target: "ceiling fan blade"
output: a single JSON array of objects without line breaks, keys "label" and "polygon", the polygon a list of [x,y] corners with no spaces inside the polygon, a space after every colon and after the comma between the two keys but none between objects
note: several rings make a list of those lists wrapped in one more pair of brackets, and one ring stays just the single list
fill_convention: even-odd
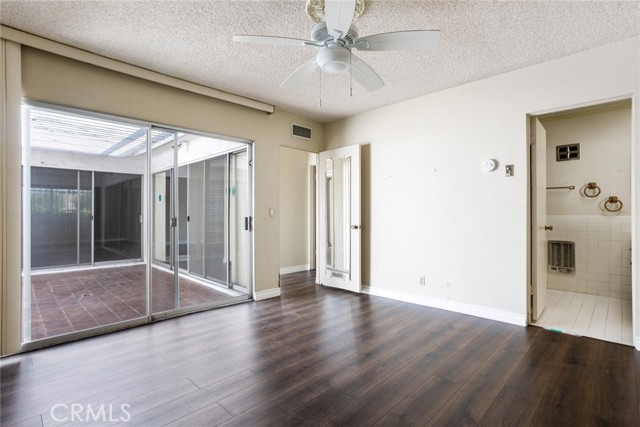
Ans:
[{"label": "ceiling fan blade", "polygon": [[260,44],[276,45],[295,46],[307,46],[312,45],[314,46],[318,44],[312,41],[290,38],[279,37],[271,36],[249,35],[233,35],[233,42]]},{"label": "ceiling fan blade", "polygon": [[354,14],[356,4],[356,0],[325,0],[325,17],[328,33],[333,36],[336,40],[345,35],[346,35],[351,25]]},{"label": "ceiling fan blade", "polygon": [[314,58],[301,66],[292,73],[281,83],[280,87],[292,87],[304,80],[314,72],[318,67],[317,63],[315,58]]},{"label": "ceiling fan blade", "polygon": [[352,58],[350,72],[354,79],[369,91],[374,91],[384,86],[383,81],[371,67],[363,61],[352,54]]},{"label": "ceiling fan blade", "polygon": [[354,42],[354,47],[359,50],[366,51],[381,51],[404,50],[431,48],[438,46],[440,38],[440,32],[436,30],[419,30],[415,31],[407,31],[393,32],[377,34],[355,39]]}]

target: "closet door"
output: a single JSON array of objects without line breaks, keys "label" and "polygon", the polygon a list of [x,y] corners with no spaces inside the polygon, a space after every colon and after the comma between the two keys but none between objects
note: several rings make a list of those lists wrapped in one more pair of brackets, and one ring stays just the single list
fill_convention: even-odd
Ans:
[{"label": "closet door", "polygon": [[319,251],[317,276],[321,284],[360,293],[361,289],[361,238],[360,211],[361,202],[360,173],[360,145],[354,145],[319,153],[319,184],[318,188],[319,202]]}]

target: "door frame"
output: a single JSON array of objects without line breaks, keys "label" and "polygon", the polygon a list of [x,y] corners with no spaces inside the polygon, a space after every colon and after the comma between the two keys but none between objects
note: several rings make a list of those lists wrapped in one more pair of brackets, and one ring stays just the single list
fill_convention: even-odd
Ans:
[{"label": "door frame", "polygon": [[[527,323],[533,323],[539,319],[546,303],[547,279],[546,273],[544,276],[544,291],[540,291],[538,282],[540,277],[539,270],[539,265],[540,261],[538,255],[540,222],[537,217],[538,205],[538,178],[540,165],[537,160],[537,151],[540,145],[537,129],[539,123],[541,127],[539,115],[527,115],[527,134],[529,159],[528,188],[529,193],[528,226],[528,233],[529,243],[528,245],[530,265],[528,269],[527,292],[528,296],[527,307]],[[545,139],[544,153],[542,154],[546,156],[546,135]],[[542,311],[538,313],[541,302],[543,306]],[[546,173],[546,161],[543,173]]]},{"label": "door frame", "polygon": [[640,220],[637,214],[637,203],[640,197],[640,147],[636,143],[639,137],[638,130],[638,108],[636,94],[625,94],[619,96],[531,112],[526,115],[526,133],[525,142],[527,147],[526,152],[527,178],[527,221],[526,228],[527,242],[526,253],[527,273],[526,282],[525,305],[527,324],[531,324],[532,308],[531,300],[532,294],[532,268],[536,268],[533,262],[533,241],[531,232],[532,226],[532,214],[535,207],[532,202],[531,182],[532,170],[532,162],[530,144],[531,118],[544,115],[591,107],[621,101],[631,101],[631,194],[631,243],[632,253],[631,257],[632,267],[631,273],[632,309],[632,317],[633,339],[636,350],[640,351],[640,340],[638,322],[639,318],[637,314],[638,306],[639,284],[638,271],[640,264],[640,257],[638,253],[640,241]]},{"label": "door frame", "polygon": [[309,207],[308,212],[309,214],[307,227],[309,239],[308,240],[309,247],[308,252],[309,270],[316,270],[317,262],[317,236],[316,232],[317,228],[317,161],[318,155],[314,153],[315,159],[314,163],[308,165],[309,180],[308,193],[309,198],[308,203]]}]

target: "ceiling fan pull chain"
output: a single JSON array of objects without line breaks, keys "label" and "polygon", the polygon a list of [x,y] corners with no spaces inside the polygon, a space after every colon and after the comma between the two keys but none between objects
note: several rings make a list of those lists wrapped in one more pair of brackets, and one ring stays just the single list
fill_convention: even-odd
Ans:
[{"label": "ceiling fan pull chain", "polygon": [[322,72],[320,72],[319,75],[320,76],[319,79],[319,108],[322,108]]},{"label": "ceiling fan pull chain", "polygon": [[350,97],[353,97],[353,76],[352,72],[353,60],[353,54],[350,49],[349,53],[350,53],[349,73],[349,83],[350,93]]}]

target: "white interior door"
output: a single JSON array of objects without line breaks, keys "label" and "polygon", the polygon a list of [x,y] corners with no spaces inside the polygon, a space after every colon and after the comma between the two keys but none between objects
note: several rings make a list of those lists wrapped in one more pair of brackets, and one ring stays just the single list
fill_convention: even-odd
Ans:
[{"label": "white interior door", "polygon": [[317,281],[321,284],[360,293],[361,288],[361,270],[360,179],[360,145],[355,145],[319,153],[318,165],[318,252]]},{"label": "white interior door", "polygon": [[541,315],[545,307],[547,295],[547,250],[546,219],[547,215],[546,198],[546,131],[539,119],[533,117],[531,125],[531,159],[532,187],[531,191],[532,197],[532,279],[531,291],[532,295],[531,320],[536,321]]}]

